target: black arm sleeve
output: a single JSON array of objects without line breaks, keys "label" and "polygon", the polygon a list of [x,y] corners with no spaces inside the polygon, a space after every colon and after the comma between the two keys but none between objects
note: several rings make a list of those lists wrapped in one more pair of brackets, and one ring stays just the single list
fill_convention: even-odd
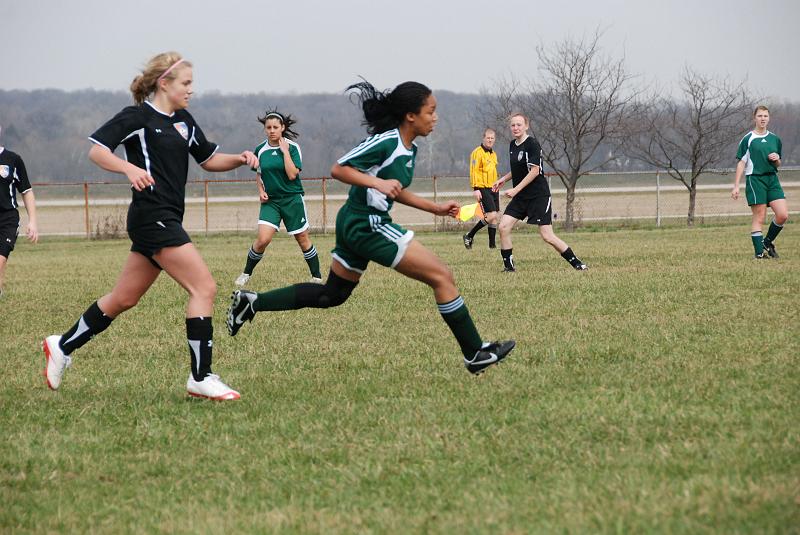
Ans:
[{"label": "black arm sleeve", "polygon": [[25,165],[21,157],[17,155],[17,161],[15,167],[15,180],[17,184],[17,189],[20,193],[24,193],[32,188],[30,183]]},{"label": "black arm sleeve", "polygon": [[190,152],[197,163],[201,164],[211,158],[218,149],[218,145],[207,140],[201,128],[192,119],[192,130],[189,145]]},{"label": "black arm sleeve", "polygon": [[136,106],[130,106],[123,109],[91,135],[89,139],[93,142],[114,151],[119,144],[129,136],[138,130],[144,127],[144,119],[140,108]]}]

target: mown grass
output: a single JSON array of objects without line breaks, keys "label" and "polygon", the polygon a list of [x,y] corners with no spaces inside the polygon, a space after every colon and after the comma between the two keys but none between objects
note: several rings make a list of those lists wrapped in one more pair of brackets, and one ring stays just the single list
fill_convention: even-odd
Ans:
[{"label": "mown grass", "polygon": [[[485,249],[485,232],[467,252],[456,234],[423,234],[418,237],[450,264],[479,329],[486,339],[515,337],[519,346],[504,364],[477,378],[465,373],[456,344],[437,312],[427,287],[372,265],[350,301],[337,309],[261,314],[233,340],[225,333],[223,315],[233,280],[240,270],[251,235],[195,238],[220,286],[215,324],[215,370],[243,394],[239,403],[211,403],[187,398],[184,388],[188,361],[183,324],[184,291],[163,276],[138,305],[78,352],[59,392],[48,391],[40,374],[44,362],[38,344],[44,335],[63,332],[91,302],[112,287],[129,243],[49,239],[35,247],[21,243],[11,258],[5,295],[0,302],[3,387],[0,391],[0,530],[5,532],[142,533],[280,532],[285,533],[797,533],[800,525],[800,338],[799,334],[800,235],[790,224],[779,239],[780,261],[752,261],[747,227],[579,232],[565,237],[592,269],[577,274],[526,229],[515,233],[516,275],[501,275],[499,253]],[[260,290],[307,279],[307,270],[294,240],[283,235],[272,243],[251,284]],[[315,236],[326,269],[332,237]]]}]

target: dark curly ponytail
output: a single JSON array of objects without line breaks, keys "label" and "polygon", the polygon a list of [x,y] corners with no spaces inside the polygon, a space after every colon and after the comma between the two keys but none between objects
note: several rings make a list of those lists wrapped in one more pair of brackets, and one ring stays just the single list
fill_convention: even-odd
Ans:
[{"label": "dark curly ponytail", "polygon": [[351,85],[344,91],[348,92],[352,91],[351,96],[356,96],[362,108],[364,115],[363,125],[367,127],[368,134],[378,134],[400,126],[403,122],[407,113],[418,113],[428,97],[433,93],[428,87],[420,83],[411,81],[402,83],[390,91],[379,92],[369,81],[364,80]]}]

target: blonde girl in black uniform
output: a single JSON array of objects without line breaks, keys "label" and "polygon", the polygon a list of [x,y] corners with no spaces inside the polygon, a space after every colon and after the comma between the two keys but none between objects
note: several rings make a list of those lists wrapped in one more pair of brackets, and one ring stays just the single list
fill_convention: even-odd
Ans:
[{"label": "blonde girl in black uniform", "polygon": [[[251,168],[258,164],[254,154],[248,151],[237,154],[219,154],[217,145],[208,141],[187,109],[192,93],[192,65],[174,51],[154,56],[130,86],[136,105],[126,107],[89,137],[93,144],[88,157],[102,169],[125,175],[133,190],[126,226],[133,245],[115,287],[91,305],[65,334],[48,336],[43,343],[46,360],[45,374],[48,386],[54,390],[59,387],[65,368],[71,364],[71,354],[109,326],[118,315],[135,306],[163,270],[187,291],[189,296],[186,312],[186,332],[191,361],[191,371],[187,383],[187,392],[193,396],[219,400],[239,399],[240,395],[211,372],[213,331],[211,318],[216,290],[216,284],[205,262],[182,226],[189,155],[207,171],[223,172],[245,165]],[[121,142],[125,148],[126,159],[119,158],[112,152]]]}]

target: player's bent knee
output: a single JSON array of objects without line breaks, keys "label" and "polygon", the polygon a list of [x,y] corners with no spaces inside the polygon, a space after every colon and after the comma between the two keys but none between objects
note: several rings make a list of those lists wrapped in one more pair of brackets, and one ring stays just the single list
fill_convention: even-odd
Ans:
[{"label": "player's bent knee", "polygon": [[440,287],[443,286],[455,286],[455,281],[453,273],[451,269],[445,265],[442,265],[440,269],[436,270],[433,274],[433,278],[436,284],[434,286]]},{"label": "player's bent knee", "polygon": [[140,300],[140,296],[126,295],[113,295],[108,307],[112,309],[106,312],[115,316],[136,306]]},{"label": "player's bent knee", "polygon": [[207,302],[213,302],[217,294],[217,287],[215,282],[212,280],[209,282],[204,282],[200,284],[191,291],[192,296],[203,300]]}]

